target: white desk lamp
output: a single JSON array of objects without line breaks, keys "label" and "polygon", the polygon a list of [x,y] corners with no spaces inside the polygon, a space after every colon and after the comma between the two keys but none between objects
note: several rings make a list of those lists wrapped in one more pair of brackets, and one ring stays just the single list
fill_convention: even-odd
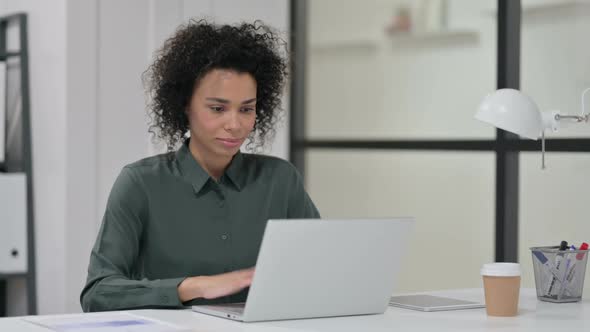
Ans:
[{"label": "white desk lamp", "polygon": [[582,115],[568,115],[560,114],[559,111],[549,111],[541,113],[535,102],[529,97],[518,90],[512,89],[500,89],[486,96],[480,105],[475,117],[477,119],[490,124],[498,128],[514,133],[520,136],[535,140],[541,137],[542,141],[542,169],[545,169],[545,130],[550,129],[554,132],[558,131],[559,126],[562,121],[581,122],[588,122],[590,114],[586,114],[584,99],[586,93],[590,88],[582,92]]}]

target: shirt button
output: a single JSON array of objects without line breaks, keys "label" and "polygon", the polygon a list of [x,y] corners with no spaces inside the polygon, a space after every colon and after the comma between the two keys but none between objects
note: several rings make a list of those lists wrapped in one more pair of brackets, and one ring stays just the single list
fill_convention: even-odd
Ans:
[{"label": "shirt button", "polygon": [[227,240],[228,239],[228,235],[224,234],[222,235],[221,236],[222,241],[223,240]]}]

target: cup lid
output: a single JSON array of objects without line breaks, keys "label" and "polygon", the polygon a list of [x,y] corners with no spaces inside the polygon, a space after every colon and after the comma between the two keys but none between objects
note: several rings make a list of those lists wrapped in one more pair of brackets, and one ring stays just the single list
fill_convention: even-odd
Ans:
[{"label": "cup lid", "polygon": [[481,275],[488,276],[521,276],[521,268],[519,263],[489,263],[482,266],[481,271]]}]

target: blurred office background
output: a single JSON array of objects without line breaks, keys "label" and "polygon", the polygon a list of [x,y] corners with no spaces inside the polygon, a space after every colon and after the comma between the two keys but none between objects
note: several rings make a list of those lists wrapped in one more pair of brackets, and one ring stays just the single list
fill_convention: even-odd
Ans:
[{"label": "blurred office background", "polygon": [[[472,119],[481,99],[497,87],[498,63],[498,0],[308,0],[0,0],[0,16],[25,11],[28,19],[35,215],[36,297],[38,314],[80,312],[78,296],[85,282],[88,259],[112,183],[123,165],[162,150],[150,142],[146,129],[145,98],[140,77],[151,61],[152,52],[182,23],[193,17],[209,17],[222,24],[259,19],[281,30],[294,47],[296,70],[284,100],[287,116],[269,153],[293,161],[304,173],[307,189],[325,218],[415,216],[417,225],[397,285],[397,292],[480,287],[479,267],[496,259],[497,170],[496,163],[496,130]],[[590,240],[590,224],[586,222],[590,159],[585,139],[590,137],[590,126],[578,125],[548,136],[552,138],[573,139],[583,147],[547,153],[548,170],[540,170],[540,152],[526,149],[519,153],[516,175],[515,211],[518,222],[514,252],[524,268],[523,287],[534,287],[529,246],[552,245],[563,239],[576,243]],[[558,109],[570,113],[581,113],[580,92],[590,85],[590,47],[584,32],[590,31],[590,2],[583,0],[522,0],[520,58],[520,87],[545,110]],[[6,315],[19,315],[28,312],[25,279],[11,278],[7,284]],[[558,151],[563,145],[549,141],[548,147]]]},{"label": "blurred office background", "polygon": [[[399,215],[416,216],[417,226],[398,285],[400,292],[450,288],[481,287],[480,267],[482,262],[495,260],[496,173],[495,129],[475,120],[473,115],[483,97],[497,87],[498,65],[498,0],[358,1],[321,0],[308,2],[308,36],[304,149],[306,179],[309,190],[325,217],[351,217]],[[523,287],[535,287],[529,246],[557,245],[562,238],[578,245],[588,240],[590,225],[586,222],[587,170],[590,165],[587,142],[574,141],[583,152],[551,152],[547,154],[548,170],[540,170],[540,143],[535,143],[534,150],[520,153],[515,171],[518,193],[507,192],[515,202],[508,213],[516,213],[516,251],[503,254],[508,261],[517,259],[524,265]],[[536,100],[542,110],[558,109],[573,114],[581,114],[581,92],[590,85],[590,51],[585,36],[590,27],[590,5],[589,1],[523,0],[521,14],[520,89]],[[547,134],[553,138],[589,138],[590,126],[580,125],[562,129],[558,134]],[[548,148],[571,150],[558,142],[548,142]]]}]

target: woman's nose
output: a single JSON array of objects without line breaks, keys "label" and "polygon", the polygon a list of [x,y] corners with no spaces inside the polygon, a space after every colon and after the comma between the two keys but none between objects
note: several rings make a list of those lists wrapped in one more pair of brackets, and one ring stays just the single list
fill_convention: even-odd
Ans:
[{"label": "woman's nose", "polygon": [[240,125],[238,112],[228,112],[227,115],[228,116],[225,123],[225,129],[228,130],[235,130],[240,128]]}]

